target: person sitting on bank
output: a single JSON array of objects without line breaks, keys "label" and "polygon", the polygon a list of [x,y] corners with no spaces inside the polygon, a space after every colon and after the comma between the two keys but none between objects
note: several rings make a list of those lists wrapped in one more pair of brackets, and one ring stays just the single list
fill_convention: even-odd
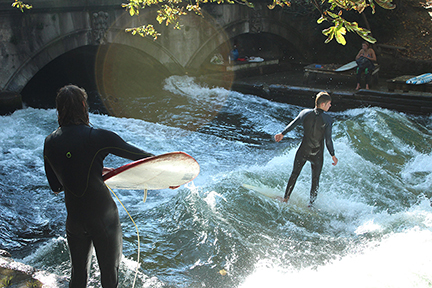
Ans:
[{"label": "person sitting on bank", "polygon": [[362,45],[362,49],[360,50],[355,58],[358,66],[356,71],[357,83],[356,90],[359,90],[361,87],[360,82],[361,84],[361,74],[364,70],[365,77],[366,87],[366,89],[369,89],[369,86],[372,72],[374,69],[374,65],[373,61],[376,61],[376,55],[374,51],[370,46],[371,45],[367,42],[363,42]]},{"label": "person sitting on bank", "polygon": [[237,60],[239,57],[239,52],[236,44],[234,44],[233,48],[230,53],[229,58],[230,56],[230,61],[237,61]]}]

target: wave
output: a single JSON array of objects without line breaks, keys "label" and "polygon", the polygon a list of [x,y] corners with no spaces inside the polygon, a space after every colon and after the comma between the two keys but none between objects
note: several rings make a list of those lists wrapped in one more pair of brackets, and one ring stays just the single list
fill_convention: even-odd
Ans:
[{"label": "wave", "polygon": [[[140,284],[149,287],[246,287],[301,285],[308,287],[331,283],[335,288],[344,285],[367,287],[428,287],[432,274],[426,270],[431,241],[432,209],[430,205],[432,170],[430,158],[432,154],[431,117],[413,116],[378,108],[362,108],[331,114],[335,121],[333,132],[335,148],[339,163],[333,168],[330,157],[326,153],[318,197],[313,209],[307,209],[311,175],[308,163],[304,168],[288,204],[282,204],[243,187],[242,183],[260,186],[283,193],[302,134],[301,128],[291,131],[281,143],[274,143],[273,135],[279,132],[301,111],[301,107],[269,101],[258,97],[201,86],[189,77],[168,78],[164,89],[179,98],[180,110],[171,111],[176,105],[172,102],[149,119],[122,118],[91,114],[90,120],[95,127],[113,130],[129,142],[155,154],[182,150],[195,157],[201,166],[201,174],[191,184],[174,191],[150,191],[147,203],[142,203],[142,191],[120,191],[118,195],[138,224],[141,236]],[[60,274],[67,274],[70,267],[64,235],[65,210],[62,195],[56,196],[51,193],[44,175],[42,152],[44,138],[57,127],[55,110],[27,108],[0,118],[0,190],[1,196],[0,246],[13,252],[26,263]],[[124,234],[124,257],[121,275],[123,283],[130,283],[134,269],[137,241],[134,228],[126,213],[119,208]],[[125,164],[124,160],[109,156],[105,165],[113,167]],[[91,276],[91,285],[98,287],[98,273]],[[204,121],[205,113],[215,113]],[[185,109],[190,112],[182,119]],[[173,117],[178,111],[180,118]]]}]

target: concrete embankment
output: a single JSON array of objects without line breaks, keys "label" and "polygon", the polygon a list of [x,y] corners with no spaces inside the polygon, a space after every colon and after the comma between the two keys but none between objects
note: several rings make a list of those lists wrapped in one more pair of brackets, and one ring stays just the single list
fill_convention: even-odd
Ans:
[{"label": "concrete embankment", "polygon": [[[398,73],[396,69],[392,75],[385,71],[377,76],[370,90],[362,89],[356,91],[356,76],[347,77],[343,75],[323,75],[305,85],[305,77],[304,68],[307,63],[280,63],[276,65],[268,65],[257,68],[251,68],[237,71],[232,75],[228,75],[233,81],[219,81],[215,79],[225,79],[220,75],[205,75],[198,77],[200,81],[204,82],[211,86],[221,86],[241,93],[254,95],[274,101],[306,107],[313,107],[315,95],[322,90],[330,93],[333,99],[331,111],[343,111],[349,109],[374,106],[411,114],[427,115],[432,113],[432,93],[422,92],[420,88],[415,91],[404,92],[400,90],[389,92],[388,81]],[[412,71],[414,75],[418,75],[419,71]]]},{"label": "concrete embankment", "polygon": [[[432,95],[405,93],[393,93],[382,91],[361,89],[357,91],[336,91],[326,90],[331,93],[333,99],[332,104],[332,111],[343,111],[349,109],[374,106],[412,114],[428,115],[432,113]],[[296,105],[306,107],[310,107],[314,106],[314,99],[315,95],[324,89],[295,86],[276,84],[266,85],[268,84],[256,84],[240,82],[234,82],[230,89],[241,93],[256,95],[274,101]]]}]

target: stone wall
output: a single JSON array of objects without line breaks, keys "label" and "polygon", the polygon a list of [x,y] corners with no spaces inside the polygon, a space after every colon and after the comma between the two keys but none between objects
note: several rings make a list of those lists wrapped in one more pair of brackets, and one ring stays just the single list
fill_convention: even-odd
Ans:
[{"label": "stone wall", "polygon": [[274,47],[284,41],[284,46],[305,58],[310,58],[310,51],[307,47],[309,35],[303,33],[299,19],[287,17],[281,9],[270,10],[263,4],[257,4],[254,9],[241,5],[207,5],[203,17],[191,14],[181,19],[181,30],[175,30],[164,25],[154,25],[162,35],[156,40],[131,35],[123,31],[127,28],[155,22],[155,10],[148,8],[141,12],[139,17],[132,17],[123,9],[118,1],[110,0],[86,0],[36,1],[31,9],[23,13],[10,6],[11,0],[0,0],[0,66],[2,70],[0,77],[0,90],[18,92],[46,65],[60,56],[80,47],[119,44],[128,46],[152,57],[173,74],[198,71],[216,52],[226,56],[231,48],[232,40],[241,35],[256,35],[265,34],[274,35]]}]

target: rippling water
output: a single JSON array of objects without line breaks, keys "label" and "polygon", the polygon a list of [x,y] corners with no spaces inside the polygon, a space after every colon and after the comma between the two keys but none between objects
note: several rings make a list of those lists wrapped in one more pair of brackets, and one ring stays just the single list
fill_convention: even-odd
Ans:
[{"label": "rippling water", "polygon": [[[317,200],[314,209],[307,209],[310,184],[309,164],[303,169],[289,203],[281,204],[242,187],[247,184],[283,191],[291,171],[294,157],[302,135],[301,128],[289,133],[282,143],[274,143],[272,136],[283,129],[303,108],[286,104],[274,103],[257,97],[199,85],[191,77],[175,77],[165,79],[165,98],[125,101],[124,111],[132,110],[136,119],[90,114],[92,126],[113,130],[129,142],[155,154],[182,150],[195,157],[201,166],[201,173],[194,182],[177,190],[150,191],[146,204],[142,202],[142,191],[115,191],[138,225],[141,238],[140,268],[136,287],[349,287],[430,287],[432,283],[432,208],[430,204],[432,177],[432,118],[428,116],[419,117],[377,108],[363,108],[332,114],[335,120],[333,135],[339,164],[333,168],[327,151]],[[57,127],[55,111],[28,108],[0,118],[0,248],[9,250],[18,261],[61,275],[68,275],[70,267],[64,224],[66,215],[62,194],[56,196],[50,190],[44,174],[42,153],[44,138]],[[119,206],[124,238],[124,258],[121,269],[121,287],[130,287],[134,277],[137,257],[137,238],[135,228],[124,210]],[[99,287],[97,264],[94,259],[90,287]],[[104,164],[113,167],[124,164],[125,160],[109,156]]]}]

